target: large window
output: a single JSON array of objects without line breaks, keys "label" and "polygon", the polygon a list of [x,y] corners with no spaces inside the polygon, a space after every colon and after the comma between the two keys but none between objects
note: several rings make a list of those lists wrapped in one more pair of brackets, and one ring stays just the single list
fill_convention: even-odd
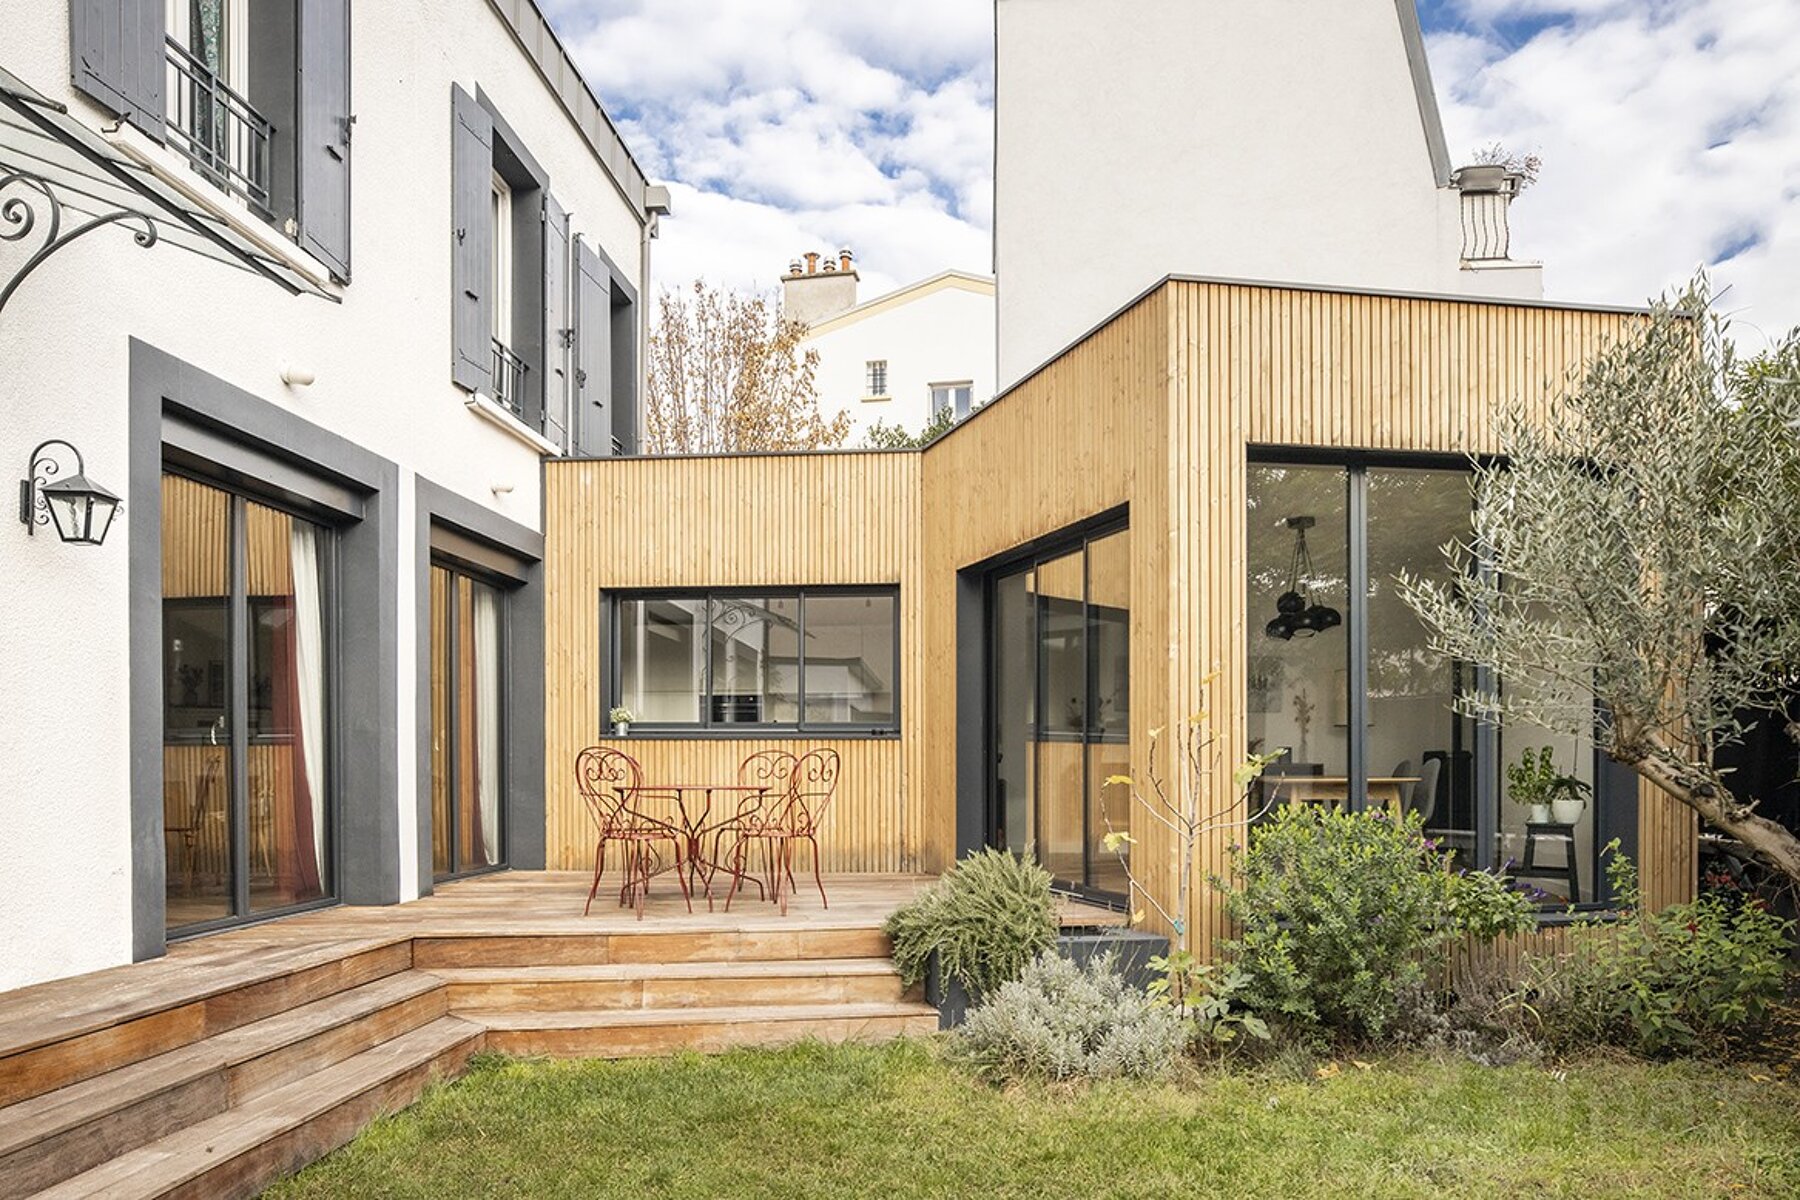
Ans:
[{"label": "large window", "polygon": [[192,479],[166,474],[162,482],[164,809],[167,926],[171,929],[206,927],[321,900],[332,894],[331,828],[333,779],[330,736],[333,714],[330,689],[332,533],[323,526]]},{"label": "large window", "polygon": [[[1246,730],[1250,751],[1281,754],[1258,784],[1258,802],[1353,803],[1417,812],[1429,832],[1470,868],[1500,870],[1544,892],[1550,905],[1595,903],[1606,899],[1600,851],[1610,837],[1629,831],[1636,795],[1610,796],[1593,741],[1530,728],[1485,726],[1457,712],[1458,699],[1471,691],[1505,686],[1431,650],[1429,635],[1399,593],[1401,575],[1441,579],[1448,569],[1442,547],[1469,540],[1473,499],[1470,473],[1456,468],[1420,467],[1400,461],[1338,464],[1251,463],[1247,503]],[[1535,811],[1512,796],[1505,768],[1548,747],[1557,771],[1591,789],[1582,803]]]},{"label": "large window", "polygon": [[987,726],[990,843],[1021,853],[1034,853],[1062,886],[1108,898],[1124,895],[1130,884],[1118,856],[1104,847],[1107,832],[1130,830],[1129,790],[1107,780],[1130,774],[1129,703],[1130,533],[1114,525],[995,568],[987,578]]},{"label": "large window", "polygon": [[497,588],[446,565],[433,564],[430,575],[432,754],[431,758],[433,874],[438,878],[484,870],[504,864],[503,809],[504,596]]},{"label": "large window", "polygon": [[616,594],[611,600],[615,673],[606,708],[627,707],[641,729],[762,729],[894,731],[898,728],[898,603],[894,589],[819,589]]}]

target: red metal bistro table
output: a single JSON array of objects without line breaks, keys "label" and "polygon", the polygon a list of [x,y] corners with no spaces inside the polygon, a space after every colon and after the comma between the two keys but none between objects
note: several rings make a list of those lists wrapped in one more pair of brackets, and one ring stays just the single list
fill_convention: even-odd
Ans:
[{"label": "red metal bistro table", "polygon": [[[645,799],[671,801],[680,828],[687,841],[686,863],[691,887],[704,883],[710,911],[713,903],[710,887],[712,877],[721,869],[741,880],[747,878],[725,863],[713,862],[702,852],[706,837],[723,829],[758,809],[773,788],[768,784],[720,783],[646,783],[634,794],[640,806]],[[715,818],[713,812],[715,794],[738,797],[738,802],[730,807],[730,813]]]}]

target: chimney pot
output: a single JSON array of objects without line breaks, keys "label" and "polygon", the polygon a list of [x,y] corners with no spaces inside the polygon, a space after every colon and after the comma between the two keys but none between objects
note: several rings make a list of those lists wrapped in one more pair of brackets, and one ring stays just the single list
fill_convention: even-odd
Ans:
[{"label": "chimney pot", "polygon": [[808,275],[817,273],[820,256],[819,252],[806,252],[804,256],[806,263],[806,272]]},{"label": "chimney pot", "polygon": [[845,271],[851,271],[853,258],[850,248],[844,248],[839,251],[839,257],[841,269]]}]

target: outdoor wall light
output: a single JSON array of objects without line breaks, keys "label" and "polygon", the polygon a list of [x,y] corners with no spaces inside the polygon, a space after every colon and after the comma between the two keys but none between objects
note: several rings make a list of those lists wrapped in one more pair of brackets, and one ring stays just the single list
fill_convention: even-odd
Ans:
[{"label": "outdoor wall light", "polygon": [[[50,439],[40,443],[30,454],[26,478],[20,481],[20,519],[32,536],[38,525],[53,523],[62,542],[80,545],[101,545],[120,504],[117,496],[86,478],[81,453],[72,444],[61,439]],[[64,447],[74,458],[74,472],[60,479],[64,465],[48,451],[54,446]]]},{"label": "outdoor wall light", "polygon": [[1327,605],[1310,602],[1308,585],[1315,572],[1306,542],[1306,530],[1317,524],[1314,516],[1290,516],[1285,524],[1297,534],[1292,562],[1289,589],[1277,599],[1277,614],[1265,627],[1266,636],[1279,640],[1290,640],[1296,637],[1309,637],[1340,625],[1342,621],[1341,612]]}]

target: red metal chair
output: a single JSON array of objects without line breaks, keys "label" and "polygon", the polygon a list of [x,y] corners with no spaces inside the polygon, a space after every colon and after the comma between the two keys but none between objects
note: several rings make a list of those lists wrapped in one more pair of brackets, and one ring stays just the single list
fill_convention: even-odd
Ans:
[{"label": "red metal chair", "polygon": [[644,793],[642,770],[636,760],[619,750],[592,746],[579,753],[576,763],[577,784],[596,828],[597,838],[593,881],[584,911],[586,916],[601,883],[608,842],[622,843],[626,846],[625,879],[621,889],[621,906],[634,906],[641,921],[655,861],[655,846],[666,841],[672,849],[676,876],[689,911],[693,912],[685,867],[686,834],[675,826],[646,815],[635,806]]},{"label": "red metal chair", "polygon": [[[786,802],[774,810],[774,817],[758,827],[741,827],[736,854],[739,867],[743,862],[746,842],[761,842],[775,861],[772,880],[776,900],[785,915],[788,896],[795,884],[792,868],[793,844],[802,840],[812,847],[813,870],[823,906],[828,908],[828,900],[822,883],[821,854],[816,835],[834,797],[841,766],[840,755],[833,749],[816,749],[797,758]],[[785,878],[788,891],[781,888]]]},{"label": "red metal chair", "polygon": [[833,749],[816,749],[800,757],[795,768],[792,791],[785,821],[784,866],[790,888],[794,885],[791,864],[793,842],[803,841],[811,845],[815,882],[821,895],[822,907],[829,908],[821,873],[821,855],[817,834],[835,794],[841,766],[840,755]]},{"label": "red metal chair", "polygon": [[[779,825],[790,799],[797,759],[791,752],[779,748],[750,753],[740,765],[737,778],[740,784],[764,787],[765,791],[747,797],[734,817],[720,826],[715,833],[712,860],[716,868],[726,860],[725,840],[732,837],[731,866],[725,868],[734,878],[727,900],[727,912],[738,885],[747,878],[758,884],[759,898],[766,898],[775,890]],[[747,871],[746,851],[748,844],[763,846],[765,856],[762,873],[752,874]],[[764,887],[764,874],[768,880],[768,888]]]}]

